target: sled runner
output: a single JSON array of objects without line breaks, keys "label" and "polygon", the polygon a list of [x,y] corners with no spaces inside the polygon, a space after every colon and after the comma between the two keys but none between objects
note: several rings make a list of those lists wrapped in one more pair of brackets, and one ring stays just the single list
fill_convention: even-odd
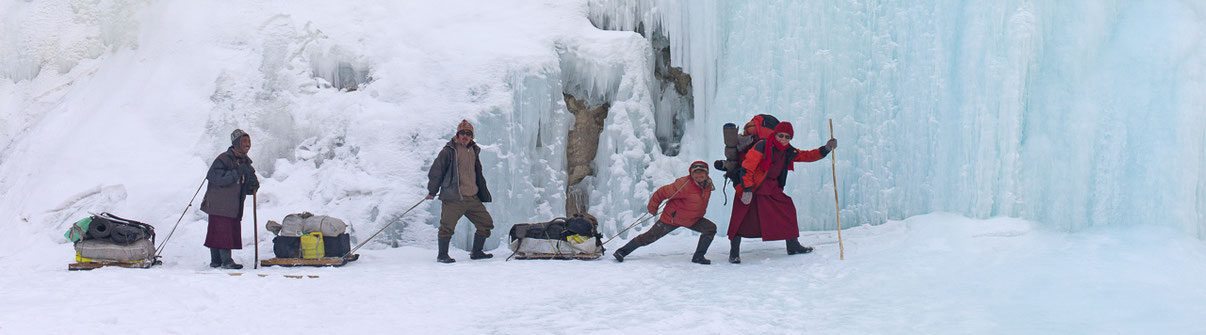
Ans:
[{"label": "sled runner", "polygon": [[283,266],[287,267],[304,266],[327,267],[325,266],[338,267],[343,266],[350,262],[358,260],[360,254],[353,254],[343,257],[326,257],[314,259],[294,258],[273,258],[261,261],[261,266]]},{"label": "sled runner", "polygon": [[163,263],[157,259],[153,261],[124,262],[110,261],[103,261],[97,260],[86,262],[82,262],[70,263],[68,266],[69,271],[90,270],[98,268],[111,266],[127,268],[149,268],[154,265],[160,265]]}]

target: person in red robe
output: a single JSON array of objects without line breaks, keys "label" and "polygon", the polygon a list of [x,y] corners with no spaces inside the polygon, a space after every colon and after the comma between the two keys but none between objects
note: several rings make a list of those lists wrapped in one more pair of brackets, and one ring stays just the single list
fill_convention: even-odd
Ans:
[{"label": "person in red robe", "polygon": [[794,170],[793,162],[813,162],[823,158],[837,147],[836,139],[830,139],[825,145],[813,150],[802,151],[791,146],[790,142],[795,133],[790,122],[780,122],[770,136],[754,145],[745,155],[742,165],[746,172],[734,196],[735,200],[728,231],[731,245],[729,263],[740,263],[740,246],[741,238],[761,238],[765,241],[786,240],[787,253],[791,255],[807,253],[813,251],[811,247],[802,246],[798,240],[799,232],[796,210],[791,198],[784,193],[788,171]]}]

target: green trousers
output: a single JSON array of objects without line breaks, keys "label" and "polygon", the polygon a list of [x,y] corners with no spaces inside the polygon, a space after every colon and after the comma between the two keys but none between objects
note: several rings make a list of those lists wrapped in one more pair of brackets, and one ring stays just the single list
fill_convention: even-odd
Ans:
[{"label": "green trousers", "polygon": [[442,201],[440,226],[438,230],[438,238],[451,238],[454,234],[456,225],[461,217],[467,217],[476,228],[476,235],[483,237],[489,237],[494,226],[492,218],[486,209],[483,203],[475,197],[466,197],[466,200],[446,200]]}]

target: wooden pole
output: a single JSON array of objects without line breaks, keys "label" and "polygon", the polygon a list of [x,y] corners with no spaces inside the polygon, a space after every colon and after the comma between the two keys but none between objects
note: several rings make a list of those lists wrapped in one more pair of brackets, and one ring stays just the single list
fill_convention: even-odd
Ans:
[{"label": "wooden pole", "polygon": [[254,253],[254,262],[253,269],[258,269],[259,262],[258,243],[258,201],[257,197],[258,191],[253,194],[253,233]]},{"label": "wooden pole", "polygon": [[[840,259],[844,261],[844,247],[842,242],[840,216],[840,207],[838,203],[838,197],[836,177],[836,159],[833,152],[830,152],[832,172],[833,172],[833,179],[835,203],[835,210],[836,214],[839,243],[840,255]],[[829,124],[831,135],[831,139],[834,139],[832,119],[829,119]]]}]

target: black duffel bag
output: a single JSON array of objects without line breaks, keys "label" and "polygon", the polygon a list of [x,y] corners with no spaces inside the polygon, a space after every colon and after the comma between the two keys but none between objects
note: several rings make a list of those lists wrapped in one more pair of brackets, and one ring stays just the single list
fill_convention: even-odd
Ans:
[{"label": "black duffel bag", "polygon": [[301,258],[300,243],[300,237],[278,236],[273,239],[273,252],[277,258]]},{"label": "black duffel bag", "polygon": [[335,236],[324,236],[323,239],[325,257],[342,257],[349,253],[351,249],[350,240],[350,235],[346,233]]}]

